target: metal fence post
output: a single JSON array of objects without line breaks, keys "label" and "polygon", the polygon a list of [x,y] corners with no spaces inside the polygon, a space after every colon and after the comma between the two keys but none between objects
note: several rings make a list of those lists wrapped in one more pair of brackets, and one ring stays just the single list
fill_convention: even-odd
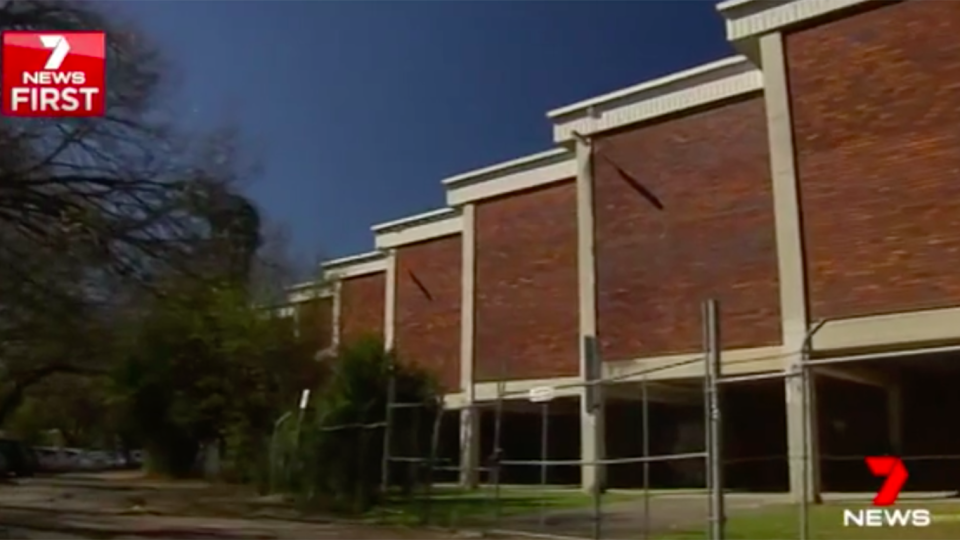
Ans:
[{"label": "metal fence post", "polygon": [[496,527],[500,528],[501,520],[501,480],[502,468],[501,464],[502,456],[502,448],[501,448],[503,404],[505,385],[505,381],[502,375],[500,379],[497,383],[497,388],[495,408],[495,418],[493,440],[493,447],[491,459],[491,473],[494,484],[493,494],[494,498],[494,519]]},{"label": "metal fence post", "polygon": [[[293,412],[287,411],[275,421],[271,441],[270,448],[269,489],[271,494],[278,492],[278,476],[285,473],[289,456],[284,454],[281,459],[281,454],[279,442],[279,436],[281,427],[289,418]],[[289,486],[283,486],[285,489]]]},{"label": "metal fence post", "polygon": [[[550,416],[549,405],[549,401],[544,401],[541,406],[541,458],[542,462],[541,466],[540,477],[541,489],[545,491],[548,480],[549,438],[549,422]],[[540,523],[541,527],[545,527],[546,523],[546,498],[541,496],[540,515]]]},{"label": "metal fence post", "polygon": [[430,449],[426,464],[424,483],[425,498],[424,521],[425,524],[430,523],[433,508],[432,504],[434,475],[436,465],[440,434],[444,411],[442,399],[437,399],[434,405],[434,416],[430,441]]},{"label": "metal fence post", "polygon": [[809,415],[810,400],[809,373],[802,357],[807,353],[802,353],[799,366],[800,375],[800,391],[803,398],[803,406],[801,412],[801,442],[802,446],[801,453],[801,499],[799,533],[799,540],[807,540],[809,533],[809,502],[810,488],[808,476],[810,472],[809,461],[811,457],[808,450],[810,432],[808,424],[810,420]]},{"label": "metal fence post", "polygon": [[391,456],[392,446],[391,442],[392,432],[392,426],[394,414],[394,403],[396,399],[396,381],[394,368],[391,364],[389,368],[389,374],[385,410],[383,433],[383,438],[381,481],[381,507],[383,510],[382,517],[386,519],[387,506],[389,499],[390,483],[391,479],[390,474],[390,468],[392,463]]},{"label": "metal fence post", "polygon": [[310,393],[310,389],[304,389],[301,393],[297,419],[295,427],[294,446],[294,458],[295,470],[291,471],[294,475],[295,473],[299,479],[304,471],[304,461],[300,452],[302,432],[302,425],[304,421],[307,407],[309,402]]},{"label": "metal fence post", "polygon": [[714,298],[705,302],[703,308],[704,334],[707,353],[705,378],[706,378],[709,415],[709,423],[707,430],[709,444],[708,448],[710,513],[710,540],[723,540],[725,520],[722,445],[722,428],[718,380],[721,375],[721,346],[718,303]]},{"label": "metal fence post", "polygon": [[594,454],[593,463],[589,464],[594,474],[592,490],[593,510],[593,538],[599,540],[602,536],[602,496],[605,488],[606,476],[605,452],[601,451],[605,446],[605,442],[599,438],[605,436],[605,431],[600,431],[604,406],[602,362],[596,337],[587,335],[583,340],[583,345],[586,359],[585,384],[584,394],[586,402],[586,412],[593,417],[593,435]]},{"label": "metal fence post", "polygon": [[643,490],[644,495],[643,504],[643,514],[644,512],[642,535],[643,540],[647,539],[649,535],[650,507],[650,463],[646,458],[650,458],[649,437],[649,410],[647,380],[647,376],[645,374],[641,380],[641,408],[642,436],[641,447],[642,445],[642,457],[645,458],[642,464]]},{"label": "metal fence post", "polygon": [[[811,414],[811,407],[815,407],[812,399],[813,391],[811,387],[809,362],[812,348],[812,341],[815,334],[825,325],[826,321],[822,320],[813,325],[807,330],[802,343],[799,360],[800,390],[803,402],[801,410],[801,476],[801,498],[799,532],[799,540],[806,540],[809,536],[809,510],[811,465],[810,460],[819,458],[818,456],[810,456],[811,438],[817,436],[810,430]],[[817,494],[819,500],[819,488]]]}]

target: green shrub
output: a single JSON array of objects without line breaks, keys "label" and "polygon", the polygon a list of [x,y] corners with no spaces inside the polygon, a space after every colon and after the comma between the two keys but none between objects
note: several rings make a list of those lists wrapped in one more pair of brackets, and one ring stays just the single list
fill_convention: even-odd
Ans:
[{"label": "green shrub", "polygon": [[[286,475],[286,487],[304,504],[342,512],[363,512],[375,504],[380,497],[384,449],[384,428],[386,421],[388,395],[393,384],[394,403],[423,403],[422,412],[429,415],[436,414],[438,393],[431,377],[424,372],[399,361],[394,354],[385,351],[382,340],[365,338],[341,347],[335,358],[328,359],[330,371],[323,386],[315,391],[313,400],[301,421],[289,421],[278,446],[287,450],[275,453]],[[393,414],[390,429],[392,454],[407,451],[425,434],[416,428],[408,416]],[[393,474],[394,484],[409,490],[415,477]]]}]

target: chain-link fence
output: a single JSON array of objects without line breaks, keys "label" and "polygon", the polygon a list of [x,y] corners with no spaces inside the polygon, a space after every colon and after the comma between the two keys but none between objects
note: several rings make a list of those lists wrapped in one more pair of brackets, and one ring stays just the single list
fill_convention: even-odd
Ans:
[{"label": "chain-link fence", "polygon": [[[824,359],[811,357],[810,341],[823,324],[813,325],[798,350],[764,357],[722,359],[719,305],[711,300],[703,306],[703,352],[684,360],[602,377],[595,342],[585,345],[590,364],[587,380],[530,389],[501,379],[495,383],[495,395],[451,411],[439,400],[405,402],[398,399],[391,380],[384,410],[374,421],[309,429],[353,434],[364,442],[344,446],[355,452],[376,454],[377,467],[371,459],[356,459],[357,466],[379,473],[378,491],[383,497],[371,518],[381,522],[557,537],[616,538],[702,537],[723,540],[732,522],[738,538],[807,538],[831,535],[830,527],[841,527],[840,507],[829,508],[824,522],[812,503],[819,502],[821,465],[847,462],[868,478],[862,453],[822,453],[817,445],[814,369],[872,359],[875,355]],[[291,458],[304,434],[303,411],[285,416],[278,424],[272,448],[273,477],[275,490],[309,474]],[[906,457],[907,461],[958,460],[958,455]],[[464,424],[468,426],[479,443],[464,442]],[[460,444],[476,444],[476,463]],[[869,504],[868,496],[855,504]]]}]

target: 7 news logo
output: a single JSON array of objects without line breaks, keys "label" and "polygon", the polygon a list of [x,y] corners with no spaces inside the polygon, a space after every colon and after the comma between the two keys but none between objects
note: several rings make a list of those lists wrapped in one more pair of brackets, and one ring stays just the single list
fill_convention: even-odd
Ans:
[{"label": "7 news logo", "polygon": [[58,32],[4,31],[2,37],[2,87],[2,111],[4,115],[22,117],[80,117],[103,116],[105,109],[106,38],[104,32]]},{"label": "7 news logo", "polygon": [[865,458],[868,467],[873,475],[886,478],[872,503],[875,508],[852,510],[844,509],[843,514],[843,524],[847,527],[853,526],[860,527],[929,527],[932,521],[930,510],[921,508],[897,509],[891,509],[898,498],[909,476],[906,468],[901,458],[890,456],[874,456]]}]

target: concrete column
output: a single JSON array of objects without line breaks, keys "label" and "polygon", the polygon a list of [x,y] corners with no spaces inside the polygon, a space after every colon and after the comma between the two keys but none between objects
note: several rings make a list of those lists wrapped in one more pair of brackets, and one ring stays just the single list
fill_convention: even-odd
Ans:
[{"label": "concrete column", "polygon": [[[594,186],[592,163],[592,146],[590,141],[578,137],[576,144],[577,176],[578,262],[580,350],[580,378],[585,381],[588,376],[587,361],[589,357],[587,346],[588,339],[597,337],[596,286],[596,267],[594,241],[595,227],[593,194]],[[587,393],[585,387],[581,393],[581,460],[593,461],[605,458],[605,426],[603,409],[591,410],[587,401]],[[582,469],[582,488],[590,492],[597,488],[603,489],[605,485],[605,467],[584,465]]]},{"label": "concrete column", "polygon": [[476,213],[475,204],[466,204],[462,211],[463,230],[461,239],[462,247],[461,319],[460,384],[464,397],[464,407],[461,411],[460,449],[461,457],[460,483],[464,488],[475,489],[478,484],[478,471],[480,460],[480,411],[473,406],[475,401],[474,369],[475,363],[475,312],[476,236],[475,231]]},{"label": "concrete column", "polygon": [[296,302],[290,304],[294,326],[294,333],[295,337],[299,339],[301,334],[301,322],[300,324],[301,316],[301,302]]},{"label": "concrete column", "polygon": [[331,345],[335,348],[339,346],[340,342],[340,331],[341,325],[340,321],[341,315],[341,301],[342,281],[338,280],[332,284],[332,313],[331,317],[332,321],[331,338]]},{"label": "concrete column", "polygon": [[392,350],[395,345],[395,326],[396,300],[397,269],[396,250],[390,249],[387,253],[386,261],[385,284],[384,317],[384,343],[386,350]]},{"label": "concrete column", "polygon": [[[809,319],[807,311],[805,269],[802,243],[801,214],[795,161],[787,70],[782,35],[777,32],[760,37],[761,61],[765,84],[765,98],[777,240],[783,346],[790,355],[784,368],[795,372],[801,359],[800,351],[809,327]],[[819,500],[819,455],[816,443],[817,429],[813,377],[810,376],[809,392],[803,392],[800,377],[790,377],[785,381],[790,479],[790,490],[796,499],[802,498],[804,454],[811,457],[808,472],[809,499]],[[805,438],[804,431],[811,435]]]}]

